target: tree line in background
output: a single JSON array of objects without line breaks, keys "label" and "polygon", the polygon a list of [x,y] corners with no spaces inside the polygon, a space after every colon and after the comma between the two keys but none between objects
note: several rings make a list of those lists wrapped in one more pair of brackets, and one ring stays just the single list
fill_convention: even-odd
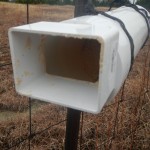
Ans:
[{"label": "tree line in background", "polygon": [[[75,0],[0,0],[1,1],[6,2],[10,2],[23,3],[24,4],[28,2],[26,1],[28,1],[29,4],[43,4],[58,5],[66,5],[66,4],[70,5],[74,5],[74,2]],[[96,6],[101,4],[103,5],[107,5],[111,2],[107,2],[110,0],[92,0],[94,5]]]},{"label": "tree line in background", "polygon": [[[75,0],[0,0],[0,1],[7,2],[11,2],[22,3],[24,4],[28,2],[26,1],[28,1],[29,4],[43,4],[58,5],[66,5],[66,4],[70,5],[74,5],[74,2]],[[109,6],[110,4],[113,0],[92,0],[94,5],[97,6]],[[148,9],[150,9],[150,0],[137,0],[136,4],[140,5]]]}]

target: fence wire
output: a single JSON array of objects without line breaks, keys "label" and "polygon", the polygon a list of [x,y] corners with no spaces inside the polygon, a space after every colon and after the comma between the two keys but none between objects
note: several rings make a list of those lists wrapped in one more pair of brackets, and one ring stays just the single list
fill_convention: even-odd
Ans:
[{"label": "fence wire", "polygon": [[[107,150],[114,149],[124,149],[122,148],[131,149],[137,149],[137,142],[142,142],[143,144],[139,149],[142,147],[144,149],[150,147],[150,145],[144,145],[145,143],[149,143],[148,139],[148,135],[144,134],[145,135],[144,139],[138,139],[136,134],[138,129],[139,129],[141,124],[149,126],[150,122],[146,122],[142,121],[142,114],[145,108],[147,103],[149,104],[150,100],[150,42],[148,42],[143,49],[146,53],[142,53],[144,58],[143,57],[144,62],[142,67],[140,67],[144,69],[140,75],[140,80],[139,84],[140,88],[139,92],[136,93],[137,97],[136,99],[131,97],[131,96],[127,89],[128,80],[130,77],[130,73],[128,78],[125,82],[121,90],[120,95],[111,103],[104,108],[100,114],[96,116],[86,113],[82,113],[80,128],[79,144],[78,149],[83,150],[91,150],[93,149],[98,150],[109,149]],[[50,125],[42,129],[39,127],[41,122],[35,123],[36,122],[34,118],[36,115],[36,113],[32,113],[32,104],[30,99],[29,102],[29,121],[28,128],[23,128],[23,130],[28,129],[24,134],[18,134],[18,137],[13,137],[12,132],[3,134],[4,131],[5,133],[7,128],[4,124],[2,128],[0,122],[0,134],[4,136],[0,136],[0,145],[2,149],[6,150],[17,149],[19,150],[22,143],[26,142],[22,147],[22,149],[37,149],[37,146],[34,147],[33,140],[37,145],[39,141],[33,138],[40,137],[45,137],[41,135],[50,130],[56,130],[55,127],[61,124],[66,123],[66,119],[63,119],[51,125],[51,121],[49,117],[46,118]],[[4,63],[0,63],[0,69],[7,71],[7,66],[12,66],[9,60]],[[129,111],[125,103],[133,103],[133,99],[135,103],[130,109]],[[57,137],[54,132],[50,137],[49,134],[44,134],[50,139],[54,139],[52,136]],[[124,129],[124,124],[127,125],[128,132],[125,136]],[[7,125],[12,126],[12,131],[15,130],[16,126],[14,128],[14,123],[10,122],[12,123]],[[5,134],[10,143],[5,141]],[[110,116],[107,115],[108,111],[112,111]],[[57,110],[59,118],[59,109],[63,109],[65,108],[60,108]],[[58,138],[58,142],[50,143],[52,144],[58,144],[59,140]],[[35,131],[34,127],[41,130]],[[64,147],[59,148],[61,147],[52,149],[63,149]],[[16,140],[10,140],[11,136]],[[63,129],[63,135],[65,131],[65,126]],[[129,118],[126,122],[124,118]],[[62,140],[62,145],[64,144],[64,140]],[[44,148],[48,150],[48,146]],[[0,97],[2,94],[0,90],[0,92]],[[124,142],[126,138],[127,143]],[[34,117],[31,116],[34,114]],[[33,126],[36,124],[36,127]],[[46,145],[46,143],[42,145]]]}]

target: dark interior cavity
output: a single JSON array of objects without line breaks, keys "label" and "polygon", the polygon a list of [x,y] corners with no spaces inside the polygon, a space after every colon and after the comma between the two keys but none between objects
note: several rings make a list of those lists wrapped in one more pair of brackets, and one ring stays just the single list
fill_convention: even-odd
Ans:
[{"label": "dark interior cavity", "polygon": [[100,44],[97,40],[85,39],[70,38],[57,36],[51,36],[47,38],[47,45],[45,51],[46,71],[49,74],[65,77],[80,80],[92,82],[94,82],[98,81],[99,75],[99,69],[100,49]]}]

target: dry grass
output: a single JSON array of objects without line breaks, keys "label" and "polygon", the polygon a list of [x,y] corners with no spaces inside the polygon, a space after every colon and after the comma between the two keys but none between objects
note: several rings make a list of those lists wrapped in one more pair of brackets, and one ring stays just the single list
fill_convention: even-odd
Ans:
[{"label": "dry grass", "polygon": [[[128,78],[125,84],[123,97],[121,97],[121,91],[111,103],[105,106],[100,114],[96,115],[85,113],[84,114],[82,133],[82,141],[79,140],[80,146],[82,150],[105,150],[109,149],[116,150],[126,149],[137,150],[150,150],[150,90],[145,94],[144,89],[147,83],[150,58],[150,52],[148,55],[149,46],[146,46],[140,52],[134,64],[133,69],[130,73]],[[11,65],[0,68],[0,140],[0,149],[6,149],[18,140],[27,137],[29,131],[28,110],[28,99],[19,95],[15,92],[13,78],[13,74]],[[26,6],[18,4],[0,3],[0,65],[11,62],[10,58],[8,40],[7,32],[10,27],[27,23],[26,22]],[[53,124],[65,119],[66,115],[66,108],[61,107],[50,104],[45,104],[35,101],[33,102],[32,117],[32,132],[37,132],[42,130]],[[63,149],[65,133],[65,122],[64,122],[34,137],[31,144],[33,150],[59,150]],[[73,17],[73,6],[59,6],[37,5],[30,5],[30,22],[43,21],[41,20],[54,21],[59,21]],[[28,150],[28,141],[26,141],[12,149],[17,150]],[[117,122],[116,119],[116,111],[118,107]],[[150,79],[147,84],[150,88]],[[116,122],[115,128],[114,129],[115,120]],[[117,103],[122,99],[122,102]],[[144,74],[142,73],[145,68]],[[145,60],[147,61],[145,66]],[[149,45],[150,42],[146,43]]]}]

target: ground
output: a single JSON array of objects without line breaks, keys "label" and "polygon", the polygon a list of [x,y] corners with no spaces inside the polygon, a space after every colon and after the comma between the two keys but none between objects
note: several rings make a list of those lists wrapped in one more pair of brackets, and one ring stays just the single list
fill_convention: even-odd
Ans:
[{"label": "ground", "polygon": [[[79,149],[86,150],[94,150],[98,149],[103,150],[107,149],[118,150],[122,149],[141,150],[150,150],[150,80],[150,76],[149,72],[150,68],[150,44],[148,41],[136,58],[132,69],[125,83],[124,87],[115,98],[115,99],[105,106],[100,114],[96,115],[85,113],[82,115],[79,139]],[[27,138],[29,131],[29,117],[28,106],[29,108],[28,98],[19,95],[15,92],[12,67],[11,63],[9,43],[8,38],[8,29],[11,27],[26,24],[27,21],[26,16],[26,5],[10,3],[4,3],[0,2],[0,149],[8,149],[24,138]],[[32,100],[32,133],[39,133],[31,139],[31,146],[33,150],[60,150],[64,148],[65,130],[66,108],[55,105],[49,103]],[[29,10],[29,18],[30,22],[45,21],[59,21],[70,18],[73,18],[74,6],[61,6],[39,5],[30,5]],[[26,140],[12,149],[17,150],[28,150],[28,140]],[[44,129],[59,122],[60,123],[40,133]],[[101,10],[105,8],[97,8]]]}]

